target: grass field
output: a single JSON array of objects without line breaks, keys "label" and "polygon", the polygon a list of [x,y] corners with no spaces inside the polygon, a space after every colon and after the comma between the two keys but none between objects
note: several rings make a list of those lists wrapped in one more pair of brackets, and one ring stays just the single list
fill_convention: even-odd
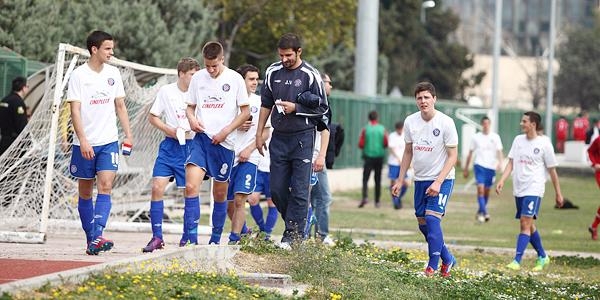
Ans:
[{"label": "grass field", "polygon": [[[353,239],[423,242],[423,236],[418,232],[413,212],[411,188],[405,198],[403,210],[393,210],[388,194],[384,193],[382,208],[374,208],[373,203],[362,209],[357,208],[360,197],[358,190],[335,193],[331,214],[332,233],[338,240],[335,248],[327,248],[310,240],[292,251],[279,250],[273,244],[254,239],[245,239],[241,252],[236,259],[237,271],[291,274],[294,282],[310,285],[304,296],[295,298],[310,299],[600,299],[600,260],[575,256],[552,256],[551,264],[541,272],[531,272],[535,260],[531,256],[524,258],[521,271],[512,271],[504,268],[514,254],[485,251],[485,247],[501,247],[513,250],[519,229],[509,180],[502,196],[492,195],[489,206],[492,217],[491,222],[480,224],[475,220],[476,204],[474,188],[463,193],[464,179],[458,179],[443,222],[446,242],[451,250],[454,245],[471,245],[483,250],[467,251],[454,251],[459,263],[449,280],[440,277],[426,278],[422,273],[427,260],[427,251],[395,247],[383,249],[372,243],[356,245]],[[84,299],[104,298],[131,299],[280,299],[285,297],[244,284],[233,274],[187,273],[185,269],[174,267],[171,273],[144,272],[139,274],[102,273],[82,284],[43,288],[21,298]],[[546,250],[600,253],[600,242],[591,240],[587,229],[599,204],[600,193],[593,178],[561,177],[562,190],[565,196],[579,206],[578,210],[554,210],[554,191],[549,183],[537,224]],[[282,233],[282,222],[278,221],[275,234]],[[534,253],[530,246],[526,252]]]}]

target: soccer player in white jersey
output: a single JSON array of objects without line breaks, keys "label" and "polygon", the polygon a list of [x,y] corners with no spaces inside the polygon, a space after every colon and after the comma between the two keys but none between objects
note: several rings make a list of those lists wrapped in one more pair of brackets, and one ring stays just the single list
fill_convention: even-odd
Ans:
[{"label": "soccer player in white jersey", "polygon": [[[162,249],[164,245],[162,230],[164,207],[163,198],[165,189],[170,179],[174,177],[178,189],[185,189],[185,163],[187,156],[187,142],[191,142],[192,134],[186,115],[188,90],[192,76],[200,69],[199,63],[194,58],[182,58],[177,65],[178,78],[176,82],[162,86],[159,90],[156,98],[150,110],[148,117],[150,123],[165,134],[165,138],[160,144],[153,170],[152,189],[150,213],[150,218],[153,236],[147,246],[142,249],[143,252],[152,252],[157,249]],[[183,241],[184,245],[187,241],[187,237],[184,233]],[[164,115],[165,121],[160,118]]]},{"label": "soccer player in white jersey", "polygon": [[473,170],[477,186],[477,199],[479,207],[475,218],[481,223],[490,221],[490,216],[487,210],[487,205],[489,198],[490,188],[492,187],[497,170],[499,170],[503,160],[502,143],[498,134],[491,131],[490,127],[491,123],[490,119],[486,115],[481,119],[482,131],[475,134],[471,139],[470,148],[463,170],[463,177],[468,179],[469,173],[469,167],[473,154],[475,154]]},{"label": "soccer player in white jersey", "polygon": [[415,215],[418,221],[419,228],[425,237],[428,244],[429,261],[425,271],[425,276],[433,276],[438,267],[440,256],[442,260],[442,266],[440,272],[443,277],[450,277],[450,272],[456,261],[445,245],[441,225],[441,220],[445,213],[446,207],[452,192],[455,175],[454,166],[457,160],[458,135],[453,119],[434,108],[437,100],[435,88],[430,82],[421,82],[416,85],[414,94],[419,112],[413,113],[404,120],[404,129],[406,145],[401,164],[399,177],[392,189],[394,195],[398,196],[405,179],[406,172],[412,161],[414,172],[414,199]]},{"label": "soccer player in white jersey", "polygon": [[195,73],[192,78],[189,89],[189,100],[186,114],[192,130],[197,133],[191,143],[189,149],[190,153],[186,162],[186,180],[184,214],[184,221],[187,227],[188,243],[197,244],[197,228],[200,216],[199,199],[199,193],[202,182],[205,176],[213,177],[213,188],[214,206],[212,216],[213,229],[209,244],[219,244],[227,213],[227,205],[226,201],[228,184],[235,156],[234,148],[237,128],[245,122],[250,116],[248,97],[244,80],[240,74],[224,66],[224,54],[222,45],[217,42],[207,42],[202,49],[205,68]]},{"label": "soccer player in white jersey", "polygon": [[[398,121],[395,125],[395,131],[388,135],[388,147],[389,151],[388,160],[388,177],[391,181],[390,186],[390,192],[394,184],[397,179],[400,172],[400,163],[401,163],[405,147],[404,134],[403,130],[404,126],[404,121]],[[402,198],[406,192],[408,187],[407,180],[404,180],[399,195],[397,196],[391,195],[394,209],[402,209]]]},{"label": "soccer player in white jersey", "polygon": [[517,237],[516,254],[513,261],[505,267],[514,270],[520,270],[522,256],[530,242],[538,255],[533,271],[540,271],[551,262],[542,245],[541,237],[534,221],[537,217],[542,198],[544,194],[547,170],[554,187],[556,204],[560,207],[564,203],[556,170],[557,162],[551,140],[545,136],[541,136],[538,132],[542,130],[541,117],[538,113],[530,111],[523,114],[520,123],[522,134],[515,137],[508,155],[508,162],[501,178],[496,186],[496,191],[499,195],[507,178],[512,172],[513,188],[513,193],[517,210],[515,218],[520,219],[520,233]]},{"label": "soccer player in white jersey", "polygon": [[[78,209],[88,245],[85,253],[96,256],[99,252],[110,250],[114,245],[113,241],[104,238],[102,234],[110,214],[112,185],[118,168],[119,158],[118,133],[116,117],[118,117],[125,136],[123,144],[132,145],[132,136],[129,124],[129,119],[124,100],[125,93],[120,71],[115,67],[107,64],[113,54],[114,44],[113,38],[110,34],[100,31],[94,31],[87,38],[87,48],[91,55],[89,61],[76,68],[71,75],[68,85],[67,100],[70,104],[71,118],[75,133],[73,140],[72,156],[70,166],[70,174],[78,179],[78,190],[79,196]],[[97,184],[98,195],[94,206],[92,198],[95,179]]]},{"label": "soccer player in white jersey", "polygon": [[[241,235],[245,221],[245,204],[249,195],[255,190],[258,164],[261,156],[256,148],[255,138],[261,103],[260,96],[255,94],[258,83],[259,75],[259,69],[252,65],[247,64],[241,66],[236,70],[244,79],[249,101],[250,117],[237,131],[237,137],[235,147],[235,160],[229,183],[227,199],[233,201],[232,228],[229,237],[229,244],[238,244],[241,238]],[[263,131],[265,139],[269,138],[270,131]]]}]

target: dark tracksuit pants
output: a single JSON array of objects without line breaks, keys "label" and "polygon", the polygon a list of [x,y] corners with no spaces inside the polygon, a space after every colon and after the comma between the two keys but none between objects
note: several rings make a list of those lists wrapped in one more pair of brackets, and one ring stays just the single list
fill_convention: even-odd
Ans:
[{"label": "dark tracksuit pants", "polygon": [[270,185],[273,201],[285,222],[285,230],[283,234],[282,242],[291,242],[302,238],[303,230],[305,226],[310,198],[309,192],[310,180],[312,169],[312,159],[315,134],[315,130],[307,130],[302,132],[290,133],[283,133],[274,131],[269,145],[270,157]]},{"label": "dark tracksuit pants", "polygon": [[375,203],[379,203],[381,194],[381,179],[383,163],[384,157],[370,157],[364,156],[363,177],[362,191],[362,195],[363,199],[368,199],[368,183],[370,176],[371,171],[374,171],[375,189]]}]

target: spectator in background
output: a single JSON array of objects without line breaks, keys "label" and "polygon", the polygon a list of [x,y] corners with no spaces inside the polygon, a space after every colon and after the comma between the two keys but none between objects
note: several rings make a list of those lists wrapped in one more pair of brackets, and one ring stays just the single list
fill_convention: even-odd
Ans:
[{"label": "spectator in background", "polygon": [[589,125],[588,113],[585,111],[583,111],[577,115],[579,116],[573,120],[573,140],[578,141],[585,141],[586,139],[586,133],[588,129]]},{"label": "spectator in background", "polygon": [[586,138],[585,143],[588,145],[592,143],[599,135],[600,137],[600,119],[595,119],[593,123],[595,124],[586,132]]},{"label": "spectator in background", "polygon": [[[600,188],[600,138],[596,138],[587,150],[589,159],[591,163],[591,166],[594,170],[595,174],[595,178],[598,185]],[[600,223],[600,206],[598,206],[596,214],[594,220],[590,227],[588,229],[591,234],[591,240],[598,240],[598,226]]]},{"label": "spectator in background", "polygon": [[[395,131],[390,134],[388,139],[389,143],[388,168],[388,177],[391,181],[390,186],[390,192],[392,192],[392,187],[398,178],[400,171],[400,166],[405,147],[404,134],[403,132],[404,122],[399,120],[395,125]],[[391,194],[394,209],[402,209],[402,198],[406,192],[408,187],[408,181],[404,179],[400,192],[398,196]]]},{"label": "spectator in background", "polygon": [[569,128],[569,124],[568,122],[564,116],[560,116],[556,123],[555,127],[556,141],[556,149],[558,153],[564,153],[564,144],[568,137]]},{"label": "spectator in background", "polygon": [[364,161],[363,170],[362,195],[362,200],[359,205],[359,209],[363,207],[368,203],[368,182],[371,171],[374,171],[375,187],[375,207],[380,208],[381,184],[381,177],[383,162],[388,144],[388,135],[384,126],[378,123],[378,115],[377,111],[371,111],[368,115],[369,123],[362,129],[359,140],[359,148],[362,149],[362,157]]},{"label": "spectator in background", "polygon": [[14,141],[22,131],[28,122],[27,109],[23,99],[29,90],[26,78],[18,76],[12,82],[12,92],[0,101],[0,155],[6,151],[6,150]]}]

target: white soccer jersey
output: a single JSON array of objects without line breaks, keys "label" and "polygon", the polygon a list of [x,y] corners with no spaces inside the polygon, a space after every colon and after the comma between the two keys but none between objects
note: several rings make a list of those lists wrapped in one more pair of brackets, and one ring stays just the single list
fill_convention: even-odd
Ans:
[{"label": "white soccer jersey", "polygon": [[558,165],[550,139],[544,136],[538,136],[532,140],[528,140],[526,135],[522,134],[515,137],[508,155],[508,158],[512,159],[513,165],[512,177],[513,179],[513,193],[515,197],[532,196],[536,196],[543,197],[545,189],[546,175],[546,169],[557,166]]},{"label": "white soccer jersey", "polygon": [[388,145],[389,149],[393,149],[396,154],[400,156],[400,160],[396,159],[396,157],[390,153],[388,155],[388,165],[395,166],[399,166],[401,163],[401,159],[403,155],[405,148],[405,143],[404,132],[401,134],[399,134],[395,131],[394,131],[388,135]]},{"label": "white soccer jersey", "polygon": [[[446,147],[457,147],[458,143],[458,134],[453,120],[448,116],[436,110],[433,118],[427,122],[421,118],[421,112],[417,112],[408,116],[405,120],[404,126],[405,142],[412,143],[414,177],[416,181],[420,181],[435,180],[441,171],[448,156]],[[454,166],[445,179],[455,179]]]},{"label": "white soccer jersey", "polygon": [[160,117],[164,114],[165,118],[165,123],[172,128],[181,128],[187,131],[191,131],[190,126],[186,116],[187,103],[185,102],[188,97],[188,93],[180,90],[176,82],[162,86],[159,90],[156,98],[150,110],[150,113],[155,116]]},{"label": "white soccer jersey", "polygon": [[[105,145],[113,142],[118,141],[118,134],[115,105],[115,98],[125,97],[125,93],[120,71],[115,67],[105,63],[100,73],[93,71],[86,63],[74,69],[68,82],[67,101],[76,101],[81,103],[81,119],[84,133],[91,146]],[[80,145],[79,139],[75,133],[73,140],[73,145]]]},{"label": "white soccer jersey", "polygon": [[[189,89],[189,97],[188,104],[196,105],[196,116],[204,125],[206,134],[211,138],[222,130],[225,126],[229,125],[238,114],[239,107],[248,105],[248,96],[244,80],[240,74],[226,67],[217,78],[212,78],[207,71],[203,69],[195,73],[192,78]],[[235,130],[220,144],[228,149],[234,150],[236,135]]]},{"label": "white soccer jersey", "polygon": [[[255,140],[257,129],[261,104],[261,97],[255,94],[251,94],[249,97],[249,107],[252,119],[252,125],[249,130],[245,132],[243,131],[237,130],[237,138],[235,144],[235,152],[236,156],[234,165],[237,164],[239,157],[239,153],[247,147],[252,144],[256,144],[256,140]],[[248,161],[249,162],[258,165],[261,155],[256,148],[252,153]]]},{"label": "white soccer jersey", "polygon": [[487,135],[482,132],[478,132],[472,137],[470,145],[470,149],[475,155],[474,163],[488,169],[496,169],[498,162],[498,157],[497,153],[503,149],[502,143],[499,135],[493,132],[489,132]]}]

